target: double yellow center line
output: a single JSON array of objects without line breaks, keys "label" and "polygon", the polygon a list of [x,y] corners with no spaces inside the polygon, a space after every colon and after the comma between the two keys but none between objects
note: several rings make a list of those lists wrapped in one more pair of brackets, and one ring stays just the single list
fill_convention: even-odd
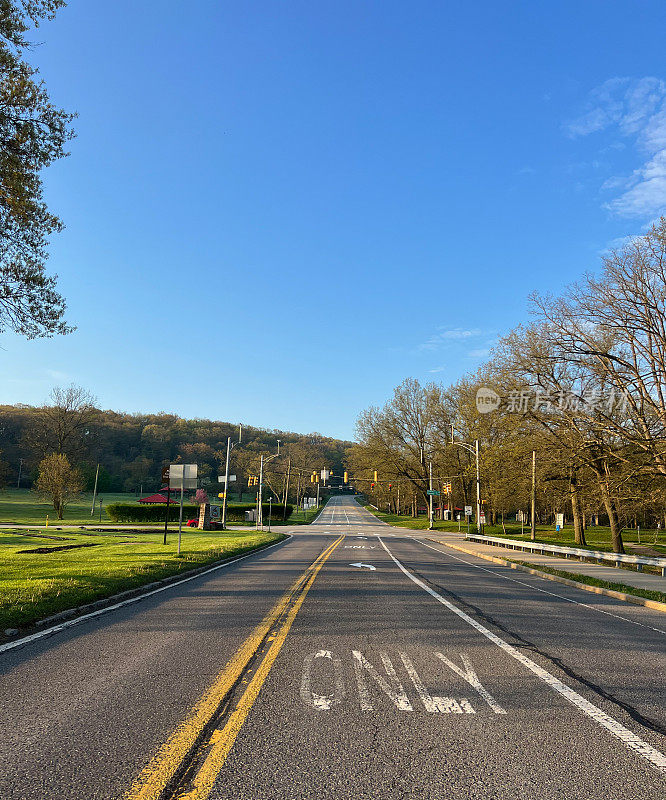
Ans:
[{"label": "double yellow center line", "polygon": [[[344,537],[344,533],[324,550],[296,581],[242,645],[183,722],[175,730],[140,774],[125,795],[125,800],[166,800],[170,798],[193,800],[206,800],[232,746],[277,657],[295,618],[321,568]],[[237,704],[229,714],[226,707],[233,691],[249,670],[252,661],[260,661]],[[257,657],[263,646],[264,652]]]}]

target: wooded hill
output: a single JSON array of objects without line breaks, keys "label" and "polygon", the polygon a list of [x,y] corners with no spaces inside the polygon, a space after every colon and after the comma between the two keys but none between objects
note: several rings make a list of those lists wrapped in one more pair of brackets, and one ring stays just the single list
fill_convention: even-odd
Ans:
[{"label": "wooded hill", "polygon": [[[17,485],[20,462],[23,458],[21,486],[30,487],[37,478],[37,466],[44,456],[52,452],[63,453],[83,472],[86,490],[92,490],[96,465],[100,465],[98,491],[103,492],[151,492],[160,488],[161,467],[176,462],[197,463],[201,485],[217,492],[217,476],[224,472],[228,436],[237,442],[239,429],[237,424],[205,419],[186,419],[170,414],[132,414],[98,409],[90,395],[76,386],[63,390],[54,390],[51,404],[40,407],[21,405],[0,405],[0,450],[2,485]],[[337,474],[342,472],[345,453],[352,443],[324,436],[318,433],[302,434],[243,426],[241,446],[232,450],[232,471],[239,479],[231,487],[232,494],[242,486],[247,487],[247,476],[258,474],[260,454],[275,454],[280,439],[282,457],[271,460],[266,479],[283,485],[287,467],[291,463],[290,496],[303,493],[310,481],[310,472],[327,467]]]}]

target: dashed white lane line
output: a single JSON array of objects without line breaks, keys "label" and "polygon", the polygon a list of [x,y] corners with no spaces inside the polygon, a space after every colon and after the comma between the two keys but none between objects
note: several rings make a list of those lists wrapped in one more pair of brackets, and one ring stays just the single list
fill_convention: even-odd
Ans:
[{"label": "dashed white lane line", "polygon": [[525,582],[502,574],[494,570],[475,564],[446,551],[443,551],[426,543],[415,537],[410,537],[414,541],[443,555],[450,557],[467,565],[525,587],[566,601],[571,603],[623,621],[631,624],[636,625],[661,634],[666,635],[666,631],[622,616],[588,604],[567,597],[557,593],[546,590]]},{"label": "dashed white lane line", "polygon": [[424,583],[410,572],[395,558],[381,538],[379,538],[380,543],[397,566],[409,579],[429,594],[435,599],[532,672],[541,680],[599,725],[607,730],[625,745],[639,754],[661,773],[666,775],[666,756],[654,748],[601,709],[590,702],[470,616]]}]

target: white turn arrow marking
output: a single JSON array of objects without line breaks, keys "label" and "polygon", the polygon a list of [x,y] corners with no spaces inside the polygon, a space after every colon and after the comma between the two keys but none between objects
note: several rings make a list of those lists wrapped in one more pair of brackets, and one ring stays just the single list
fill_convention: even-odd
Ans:
[{"label": "white turn arrow marking", "polygon": [[372,571],[374,571],[377,569],[373,565],[367,564],[361,562],[357,562],[355,563],[351,563],[350,566],[361,568],[366,568]]}]

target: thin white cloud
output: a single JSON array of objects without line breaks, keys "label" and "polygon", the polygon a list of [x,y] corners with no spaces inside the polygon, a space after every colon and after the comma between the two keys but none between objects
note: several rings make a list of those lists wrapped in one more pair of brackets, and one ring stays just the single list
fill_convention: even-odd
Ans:
[{"label": "thin white cloud", "polygon": [[467,355],[469,358],[480,359],[486,358],[490,353],[490,348],[476,348],[478,349],[473,349],[468,352]]},{"label": "thin white cloud", "polygon": [[[654,217],[666,212],[666,82],[656,77],[646,77],[641,79],[615,78],[609,80],[591,92],[584,112],[565,126],[566,132],[573,138],[585,136],[604,130],[615,131],[621,137],[633,139],[634,146],[644,159],[644,163],[629,176],[610,178],[603,183],[602,191],[620,193],[605,203],[605,207],[614,213],[627,217]],[[615,143],[614,147],[620,147],[622,143]]]},{"label": "thin white cloud", "polygon": [[439,373],[445,370],[447,368],[444,366],[440,366],[428,370],[429,373]]},{"label": "thin white cloud", "polygon": [[69,376],[65,373],[57,370],[49,369],[45,369],[45,375],[49,378],[60,381],[64,381],[69,380]]},{"label": "thin white cloud", "polygon": [[434,350],[438,349],[442,346],[453,341],[460,341],[484,335],[483,331],[479,329],[470,329],[458,328],[448,329],[444,328],[424,342],[418,346],[418,350]]}]

